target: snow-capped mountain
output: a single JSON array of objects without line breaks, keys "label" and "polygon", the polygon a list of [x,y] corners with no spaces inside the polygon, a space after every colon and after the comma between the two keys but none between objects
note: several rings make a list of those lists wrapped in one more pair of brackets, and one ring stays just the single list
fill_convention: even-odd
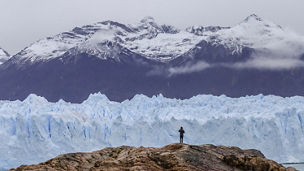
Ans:
[{"label": "snow-capped mountain", "polygon": [[181,98],[189,98],[195,95],[203,93],[218,95],[223,94],[234,97],[238,96],[251,95],[262,93],[267,94],[274,94],[283,96],[304,95],[304,78],[302,77],[304,69],[304,37],[296,34],[291,31],[255,15],[251,15],[238,24],[232,27],[208,26],[193,26],[182,30],[169,25],[157,24],[153,18],[147,17],[135,24],[123,24],[112,21],[106,21],[75,28],[70,31],[40,40],[32,44],[14,56],[10,60],[0,67],[0,82],[6,82],[0,85],[0,99],[25,99],[29,94],[34,93],[45,97],[52,102],[61,99],[73,102],[81,102],[87,98],[90,93],[101,92],[105,94],[112,100],[121,101],[132,97],[137,94],[145,94],[149,96],[161,93],[168,97]]},{"label": "snow-capped mountain", "polygon": [[126,25],[111,21],[102,22],[75,28],[69,32],[64,32],[53,37],[45,38],[34,43],[16,55],[23,60],[29,60],[32,62],[52,59],[60,56],[72,49],[76,49],[81,52],[86,52],[104,58],[103,54],[108,52],[108,49],[104,46],[107,42],[116,43],[134,52],[144,56],[147,58],[162,61],[171,60],[187,51],[195,46],[202,38],[186,31],[182,31],[177,29],[172,26],[164,25],[158,25],[152,17],[146,17],[137,24],[130,25]]},{"label": "snow-capped mountain", "polygon": [[224,96],[198,95],[187,100],[168,99],[160,95],[151,98],[141,95],[137,95],[132,99],[119,103],[108,100],[105,95],[95,94],[80,104],[73,104],[62,101],[55,103],[49,103],[45,98],[31,95],[23,101],[0,101],[0,155],[0,169],[16,167],[22,164],[30,164],[42,162],[63,153],[91,151],[107,147],[124,145],[156,147],[178,142],[178,130],[181,125],[186,131],[184,142],[188,144],[209,144],[235,146],[247,149],[253,148],[260,150],[269,158],[281,162],[299,162],[304,160],[304,104],[304,97],[298,97],[284,98],[276,96],[250,96],[239,98],[231,98]]},{"label": "snow-capped mountain", "polygon": [[0,49],[0,66],[2,64],[8,60],[10,56],[6,51],[1,48]]},{"label": "snow-capped mountain", "polygon": [[[38,41],[26,48],[17,55],[19,58],[36,61],[52,59],[60,56],[74,48],[96,54],[106,53],[108,49],[104,49],[102,45],[107,42],[117,43],[126,48],[147,58],[162,61],[170,61],[196,47],[196,45],[202,41],[205,41],[214,45],[222,45],[231,50],[232,53],[241,53],[243,47],[258,49],[271,49],[272,44],[276,44],[287,41],[296,45],[298,49],[302,49],[301,53],[303,53],[304,36],[291,37],[291,33],[285,30],[280,26],[268,21],[266,21],[253,14],[237,25],[233,27],[229,27],[209,26],[210,27],[194,26],[190,27],[184,30],[180,30],[172,26],[166,25],[160,25],[156,23],[152,17],[146,17],[137,24],[130,25],[126,25],[111,21],[101,22],[81,27],[77,27],[68,32],[64,32],[53,37],[49,37]],[[297,38],[297,41],[293,41]]]}]

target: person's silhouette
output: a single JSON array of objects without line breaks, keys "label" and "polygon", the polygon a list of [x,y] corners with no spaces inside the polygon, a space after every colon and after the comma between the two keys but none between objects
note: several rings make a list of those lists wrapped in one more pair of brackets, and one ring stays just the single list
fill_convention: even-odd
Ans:
[{"label": "person's silhouette", "polygon": [[180,133],[180,143],[182,144],[183,143],[183,139],[185,131],[184,130],[182,126],[179,131]]}]

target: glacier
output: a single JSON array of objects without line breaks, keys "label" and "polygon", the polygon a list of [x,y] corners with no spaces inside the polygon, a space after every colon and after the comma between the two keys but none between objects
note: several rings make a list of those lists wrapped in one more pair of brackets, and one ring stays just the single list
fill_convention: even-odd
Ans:
[{"label": "glacier", "polygon": [[103,148],[123,145],[138,146],[153,146],[157,147],[178,142],[179,138],[178,130],[180,126],[184,126],[185,132],[184,142],[188,144],[209,144],[235,146],[243,148],[252,148],[260,150],[269,158],[281,162],[295,162],[304,161],[304,97],[297,96],[285,98],[271,95],[267,96],[262,95],[233,98],[225,96],[200,95],[184,100],[166,98],[161,95],[150,97],[142,95],[136,95],[130,100],[126,100],[120,103],[111,101],[104,95],[98,93],[90,95],[82,104],[74,104],[61,100],[55,103],[48,102],[45,98],[32,94],[23,101],[0,101],[0,171],[24,164],[32,164],[42,162],[63,153],[93,151]]}]

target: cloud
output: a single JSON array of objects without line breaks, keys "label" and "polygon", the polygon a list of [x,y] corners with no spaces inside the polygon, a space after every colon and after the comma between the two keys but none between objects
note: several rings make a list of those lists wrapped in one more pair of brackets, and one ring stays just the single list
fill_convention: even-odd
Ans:
[{"label": "cloud", "polygon": [[[300,67],[304,67],[304,37],[300,35],[289,29],[284,29],[280,27],[266,27],[263,29],[261,29],[262,33],[261,35],[254,35],[250,36],[241,34],[241,41],[237,43],[245,43],[244,47],[245,46],[251,47],[255,50],[254,52],[247,61],[242,62],[230,63],[232,62],[215,63],[209,64],[203,61],[196,63],[189,63],[183,66],[176,67],[168,69],[170,74],[170,76],[178,74],[183,74],[201,71],[208,68],[217,67],[223,67],[235,69],[248,69],[271,70],[287,70],[296,68]],[[228,34],[229,37],[233,34]],[[255,30],[258,28],[252,28]]]},{"label": "cloud", "polygon": [[[285,28],[286,29],[278,30],[273,30],[274,39],[265,44],[264,47],[266,49],[270,52],[270,57],[287,58],[299,58],[300,56],[304,54],[304,36],[298,34],[292,30]],[[282,33],[277,33],[277,32],[281,32]]]},{"label": "cloud", "polygon": [[[253,54],[250,59],[244,62],[230,63],[221,63],[211,64],[201,61],[198,62],[194,64],[193,63],[189,63],[184,66],[176,67],[172,67],[168,69],[169,73],[169,77],[170,76],[181,74],[184,74],[203,71],[204,70],[208,68],[219,67],[223,67],[235,69],[248,69],[271,70],[287,70],[302,67],[304,67],[304,61],[300,59],[300,55],[287,57],[285,56],[292,55],[287,53],[286,52],[291,49],[285,50],[287,51],[281,50],[281,55],[279,50],[274,53],[267,50],[267,52]],[[291,52],[295,53],[294,51]]]},{"label": "cloud", "polygon": [[290,30],[285,30],[284,33],[286,34],[281,34],[277,36],[274,36],[278,39],[269,41],[267,44],[263,44],[263,47],[257,48],[255,49],[256,51],[250,58],[248,61],[235,64],[232,66],[240,69],[245,68],[250,68],[274,70],[282,70],[291,69],[299,67],[304,67],[304,61],[300,59],[304,54],[304,37],[297,34]]},{"label": "cloud", "polygon": [[258,57],[256,58],[252,58],[254,59],[245,62],[237,63],[234,64],[230,66],[226,65],[222,65],[225,66],[230,67],[238,69],[252,68],[264,70],[286,70],[295,68],[300,67],[304,67],[304,62],[299,59],[291,58],[276,58],[262,57]]},{"label": "cloud", "polygon": [[173,67],[169,68],[169,72],[170,76],[177,74],[183,74],[197,72],[201,71],[210,67],[211,67],[211,65],[205,62],[201,61],[198,62],[194,64],[187,63],[185,66],[177,67]]},{"label": "cloud", "polygon": [[[112,30],[103,28],[98,31],[90,38],[88,42],[94,45],[108,40],[108,41],[112,41],[115,37],[115,30]],[[106,25],[105,27],[107,27]]]}]

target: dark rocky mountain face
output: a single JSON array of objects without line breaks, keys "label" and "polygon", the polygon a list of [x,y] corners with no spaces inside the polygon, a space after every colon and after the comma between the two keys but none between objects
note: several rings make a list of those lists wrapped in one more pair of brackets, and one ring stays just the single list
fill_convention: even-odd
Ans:
[{"label": "dark rocky mountain face", "polygon": [[8,100],[25,99],[29,94],[33,93],[45,97],[50,101],[54,102],[62,99],[66,101],[79,103],[86,99],[91,93],[100,92],[106,95],[110,99],[116,101],[121,101],[132,98],[135,94],[144,94],[148,96],[152,96],[161,93],[166,97],[175,98],[189,98],[198,94],[209,94],[220,95],[224,94],[228,96],[235,97],[260,94],[273,94],[283,96],[304,95],[304,76],[303,78],[304,69],[298,69],[278,71],[274,70],[244,69],[237,69],[224,66],[217,66],[208,68],[194,72],[170,75],[170,68],[186,66],[187,62],[196,63],[204,59],[211,63],[226,62],[225,59],[231,59],[232,63],[236,61],[242,61],[247,58],[250,59],[251,49],[244,50],[242,55],[230,55],[224,57],[222,56],[228,54],[222,46],[214,47],[203,42],[199,45],[203,47],[195,51],[191,57],[185,55],[168,63],[164,63],[151,60],[129,51],[119,54],[119,58],[112,58],[104,60],[86,53],[74,54],[66,54],[61,57],[44,62],[35,63],[22,68],[15,64],[13,60],[9,63],[2,66],[0,73],[0,98]]},{"label": "dark rocky mountain face", "polygon": [[190,62],[191,63],[196,63],[200,61],[203,61],[209,64],[225,64],[248,61],[254,52],[254,49],[246,47],[243,47],[242,52],[240,53],[234,53],[234,54],[228,49],[224,46],[220,44],[218,45],[214,45],[211,43],[204,41],[202,41],[197,44],[195,48],[192,49],[186,53],[175,59],[170,62],[170,63],[174,65],[174,66],[183,65]]},{"label": "dark rocky mountain face", "polygon": [[[160,94],[172,98],[190,98],[199,94],[225,95],[235,97],[260,94],[285,96],[304,95],[304,55],[296,58],[287,56],[282,49],[271,49],[273,41],[280,39],[286,39],[284,30],[277,25],[266,22],[254,15],[246,18],[244,22],[234,27],[191,27],[183,31],[167,25],[159,25],[151,18],[146,18],[137,26],[130,26],[111,21],[107,21],[81,27],[77,27],[70,32],[65,32],[56,36],[39,41],[25,49],[0,66],[0,100],[23,100],[31,93],[43,96],[53,102],[62,99],[66,101],[79,103],[83,101],[92,93],[100,92],[106,95],[110,100],[121,101],[132,98],[135,94],[143,94],[150,96]],[[298,49],[304,48],[304,42],[296,42]],[[283,68],[273,68],[273,63]],[[243,33],[248,31],[249,36]],[[281,57],[281,51],[285,56]]]},{"label": "dark rocky mountain face", "polygon": [[153,66],[159,64],[156,62],[147,60],[147,59],[139,55],[133,53],[127,54],[120,54],[119,61],[116,59],[103,60],[85,53],[81,53],[74,56],[64,55],[60,58],[53,59],[47,62],[41,62],[30,65],[29,67],[21,68],[16,64],[6,65],[1,69],[0,75],[0,79],[3,84],[0,85],[0,89],[1,99],[8,99],[13,100],[26,98],[31,93],[46,97],[50,101],[57,101],[61,99],[72,102],[81,102],[87,98],[89,94],[96,92],[101,92],[108,95],[112,100],[121,101],[131,97],[136,94],[141,93],[149,93],[150,97],[154,92],[158,90],[158,84],[156,79],[161,77],[157,76],[151,79],[145,75],[146,73],[151,70]]}]

